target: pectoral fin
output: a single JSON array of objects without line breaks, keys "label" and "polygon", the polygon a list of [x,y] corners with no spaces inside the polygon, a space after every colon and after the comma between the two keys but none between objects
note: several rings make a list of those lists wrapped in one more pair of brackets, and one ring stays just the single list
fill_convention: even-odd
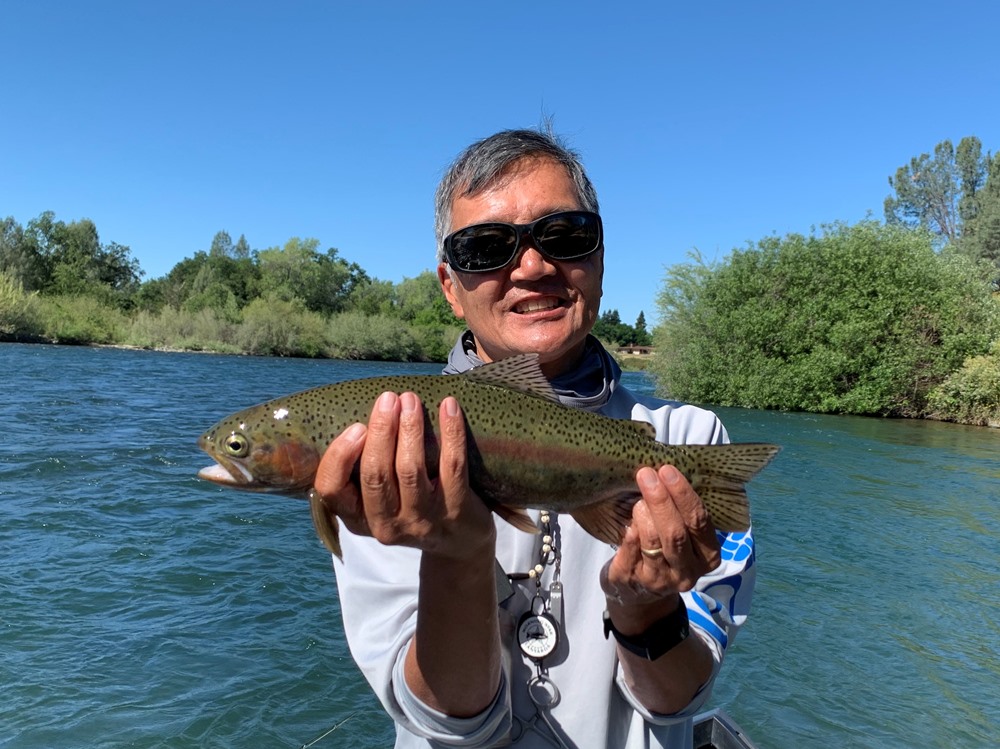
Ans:
[{"label": "pectoral fin", "polygon": [[495,504],[491,508],[496,514],[519,530],[533,534],[540,533],[539,529],[535,523],[525,510],[517,508],[513,508],[505,505]]},{"label": "pectoral fin", "polygon": [[633,492],[625,492],[575,510],[570,513],[583,529],[600,540],[612,545],[621,545],[625,532],[631,521],[633,507],[641,496],[637,490]]},{"label": "pectoral fin", "polygon": [[315,489],[311,489],[308,494],[311,514],[317,534],[327,549],[343,561],[341,546],[339,540],[339,532],[338,521],[328,513],[322,498]]}]

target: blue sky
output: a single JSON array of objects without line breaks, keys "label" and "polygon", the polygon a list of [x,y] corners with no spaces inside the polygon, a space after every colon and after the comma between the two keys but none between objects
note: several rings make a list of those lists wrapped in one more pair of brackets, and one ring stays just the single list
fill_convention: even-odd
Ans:
[{"label": "blue sky", "polygon": [[666,271],[695,248],[712,260],[771,234],[806,233],[822,224],[881,216],[889,174],[942,140],[977,135],[989,151],[1000,150],[1000,53],[996,53],[1000,6],[991,2],[668,2],[230,2],[149,2],[4,0],[0,69],[0,213],[23,224],[49,209],[62,221],[91,218],[104,241],[128,245],[149,279],[164,275],[179,261],[209,247],[217,230],[245,236],[255,250],[282,245],[291,237],[314,237],[379,278],[396,282],[434,267],[432,194],[442,171],[464,145],[502,128],[536,126],[544,115],[583,157],[599,193],[606,230],[605,309],[617,308],[628,323],[642,310],[652,324]]}]

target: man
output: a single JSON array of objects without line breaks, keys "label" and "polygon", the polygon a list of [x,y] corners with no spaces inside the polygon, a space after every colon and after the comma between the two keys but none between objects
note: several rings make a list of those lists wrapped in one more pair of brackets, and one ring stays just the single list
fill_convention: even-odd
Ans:
[{"label": "man", "polygon": [[[440,465],[434,480],[425,469],[422,405],[414,394],[382,394],[366,427],[356,424],[332,442],[317,475],[316,488],[351,532],[342,536],[344,561],[334,560],[345,629],[353,655],[397,726],[397,747],[516,745],[520,747],[691,747],[691,717],[704,703],[728,644],[748,612],[754,577],[750,534],[733,535],[724,553],[705,508],[685,478],[673,467],[639,469],[635,479],[642,498],[634,507],[631,525],[618,549],[595,540],[567,516],[533,512],[542,532],[532,536],[497,519],[469,487],[461,404],[448,397],[440,405]],[[543,371],[565,404],[652,423],[663,442],[720,443],[729,440],[715,414],[689,406],[634,396],[620,385],[620,368],[589,333],[597,317],[602,290],[604,247],[596,195],[577,157],[546,135],[532,131],[505,131],[470,146],[445,174],[437,193],[438,274],[446,299],[469,327],[452,352],[446,372],[458,372],[517,354],[538,353]],[[498,563],[514,581],[511,587],[494,574]]]}]

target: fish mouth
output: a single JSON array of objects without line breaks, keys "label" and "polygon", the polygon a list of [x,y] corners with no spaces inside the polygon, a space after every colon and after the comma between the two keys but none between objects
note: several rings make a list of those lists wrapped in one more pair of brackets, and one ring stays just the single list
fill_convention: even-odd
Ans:
[{"label": "fish mouth", "polygon": [[199,478],[223,485],[231,486],[248,487],[254,484],[254,479],[251,473],[243,466],[235,462],[216,458],[217,463],[201,469],[197,474]]}]

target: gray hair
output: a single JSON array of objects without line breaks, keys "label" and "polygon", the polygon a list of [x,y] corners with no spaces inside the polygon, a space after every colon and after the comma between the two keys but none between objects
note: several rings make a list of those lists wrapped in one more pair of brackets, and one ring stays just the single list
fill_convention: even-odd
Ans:
[{"label": "gray hair", "polygon": [[445,262],[443,242],[451,227],[452,204],[456,197],[472,197],[490,188],[517,162],[532,158],[549,158],[563,166],[574,184],[580,209],[600,213],[596,192],[582,165],[579,155],[567,147],[548,128],[545,130],[505,130],[474,143],[462,152],[448,169],[438,186],[435,197],[435,229],[438,262]]}]

